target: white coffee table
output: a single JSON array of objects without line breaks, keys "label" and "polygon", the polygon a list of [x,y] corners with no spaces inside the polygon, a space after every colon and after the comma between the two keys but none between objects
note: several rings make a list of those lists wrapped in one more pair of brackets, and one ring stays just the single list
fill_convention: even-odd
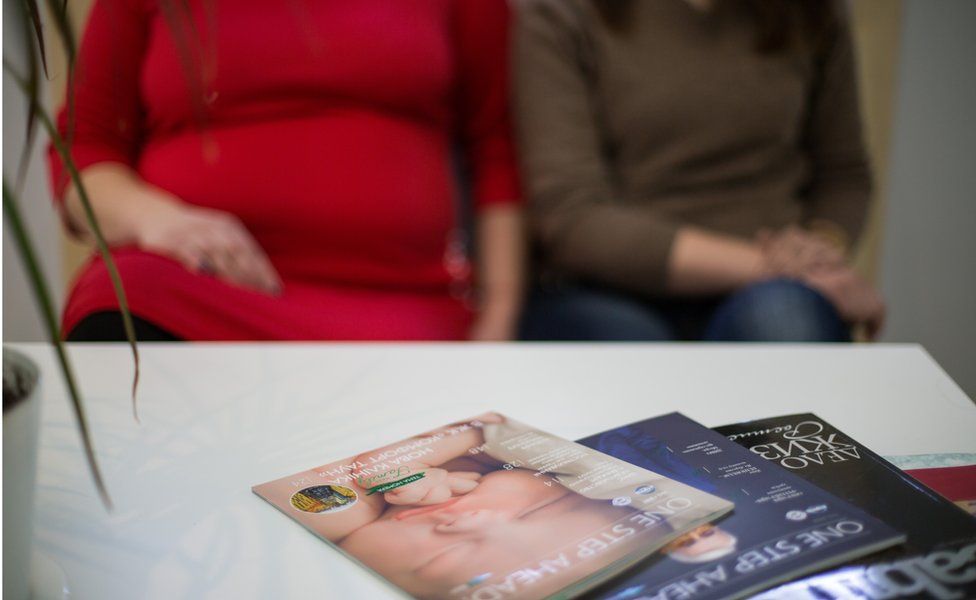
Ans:
[{"label": "white coffee table", "polygon": [[918,346],[486,345],[346,345],[340,344],[142,345],[141,425],[133,421],[128,396],[132,367],[125,345],[78,345],[72,349],[99,455],[117,509],[109,515],[99,503],[86,469],[64,391],[49,349],[39,345],[14,345],[42,364],[44,397],[37,491],[35,547],[50,571],[62,570],[72,599],[298,598],[320,591],[332,597],[365,598],[396,597],[395,592],[250,493],[251,486],[492,409],[572,439],[669,411],[679,411],[709,426],[788,413],[813,411],[881,454],[976,453],[976,406],[927,354]]}]

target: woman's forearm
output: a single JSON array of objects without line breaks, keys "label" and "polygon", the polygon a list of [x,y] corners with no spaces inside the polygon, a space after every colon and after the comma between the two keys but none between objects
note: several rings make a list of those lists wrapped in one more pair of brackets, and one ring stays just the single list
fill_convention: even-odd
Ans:
[{"label": "woman's forearm", "polygon": [[[282,293],[283,283],[270,259],[239,218],[230,213],[187,204],[168,192],[146,183],[128,167],[115,163],[100,163],[87,168],[82,172],[81,177],[103,236],[110,246],[133,245],[144,251],[178,261],[189,271],[215,277],[237,286],[250,288],[274,295]],[[65,210],[68,223],[81,238],[91,239],[91,231],[77,190],[69,189],[65,197]]]},{"label": "woman's forearm", "polygon": [[525,233],[521,207],[510,205],[487,207],[480,212],[477,222],[478,278],[482,300],[485,306],[517,312],[520,308],[524,287]]},{"label": "woman's forearm", "polygon": [[[118,163],[98,163],[81,171],[81,179],[104,238],[111,247],[138,243],[141,225],[148,220],[179,208],[180,200],[162,190],[147,184],[129,167]],[[77,189],[72,185],[66,191],[64,200],[65,214],[72,232],[82,239],[91,240],[91,229]]]},{"label": "woman's forearm", "polygon": [[484,341],[499,341],[513,338],[523,299],[524,290],[525,236],[522,209],[515,205],[488,206],[479,213],[477,225],[478,278],[481,304],[478,319],[471,334],[472,339]]},{"label": "woman's forearm", "polygon": [[706,231],[692,227],[685,226],[679,229],[674,239],[669,257],[666,281],[666,292],[676,295],[706,295],[727,293],[760,280],[764,272],[763,256],[756,244],[732,237]]}]

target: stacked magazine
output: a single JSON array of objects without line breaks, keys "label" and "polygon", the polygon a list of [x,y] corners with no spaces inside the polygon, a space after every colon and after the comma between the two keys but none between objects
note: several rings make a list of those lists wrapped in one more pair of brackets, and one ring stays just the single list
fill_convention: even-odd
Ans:
[{"label": "stacked magazine", "polygon": [[709,429],[678,413],[648,419],[572,442],[497,413],[488,413],[253,487],[259,496],[403,593],[416,598],[484,600],[586,597],[620,600],[683,600],[739,598],[760,593],[762,598],[976,598],[976,519],[814,415],[798,415]]}]

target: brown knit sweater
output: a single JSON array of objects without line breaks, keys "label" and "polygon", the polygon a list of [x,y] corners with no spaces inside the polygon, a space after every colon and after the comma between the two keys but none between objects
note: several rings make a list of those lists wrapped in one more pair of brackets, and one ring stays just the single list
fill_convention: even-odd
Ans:
[{"label": "brown knit sweater", "polygon": [[684,0],[635,0],[629,26],[621,33],[606,26],[589,0],[520,0],[515,47],[516,107],[523,173],[530,198],[531,221],[544,268],[563,275],[652,296],[662,292],[670,249],[677,229],[686,224],[749,239],[760,229],[825,220],[841,227],[853,242],[861,230],[870,194],[870,174],[862,140],[851,40],[844,20],[830,33],[825,47],[762,56],[754,50],[753,25],[734,2],[722,0],[709,12],[696,11]]}]

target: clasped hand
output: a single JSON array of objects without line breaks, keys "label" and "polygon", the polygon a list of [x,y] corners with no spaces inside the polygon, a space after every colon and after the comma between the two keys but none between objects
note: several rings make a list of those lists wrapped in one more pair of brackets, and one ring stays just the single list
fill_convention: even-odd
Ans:
[{"label": "clasped hand", "polygon": [[834,306],[844,320],[855,325],[863,325],[870,340],[876,338],[883,324],[885,315],[885,305],[877,291],[847,263],[843,252],[838,248],[819,235],[791,226],[777,232],[761,231],[757,236],[757,242],[762,252],[764,275],[769,277],[782,276],[798,279],[823,294]]}]

